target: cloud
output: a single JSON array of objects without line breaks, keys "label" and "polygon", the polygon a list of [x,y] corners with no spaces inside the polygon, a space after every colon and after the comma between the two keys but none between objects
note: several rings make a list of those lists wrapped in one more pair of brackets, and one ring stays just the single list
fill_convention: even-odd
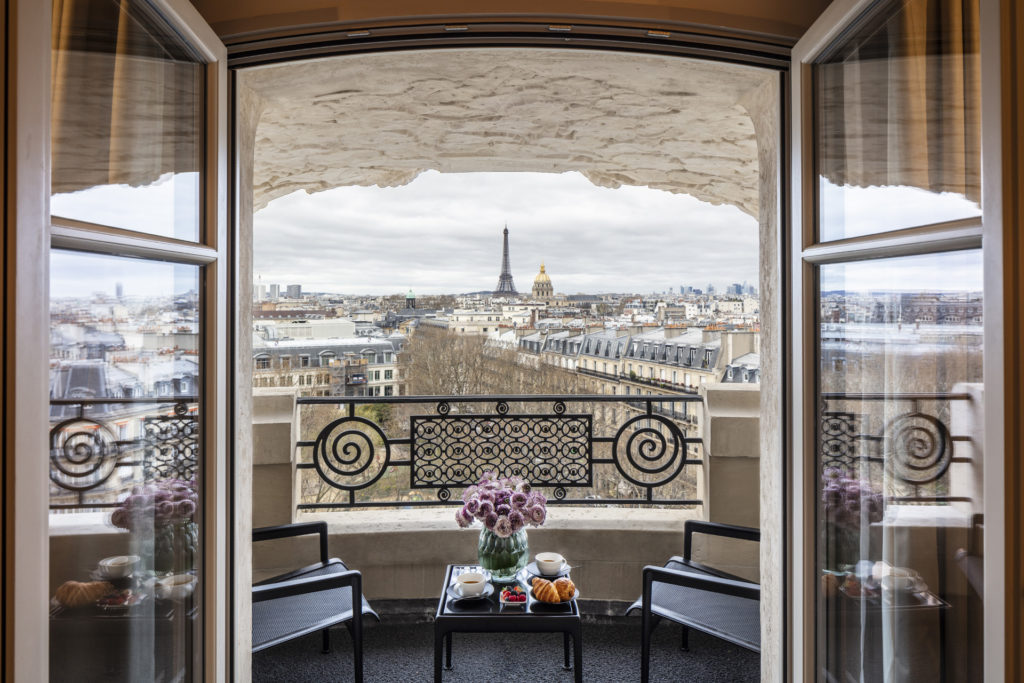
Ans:
[{"label": "cloud", "polygon": [[543,261],[558,293],[651,292],[687,285],[723,287],[730,282],[758,281],[758,228],[755,220],[732,206],[713,206],[690,197],[642,187],[598,188],[578,173],[484,173],[444,174],[428,170],[408,185],[394,188],[343,187],[311,195],[301,191],[275,201],[254,216],[254,272],[262,284],[302,284],[305,291],[380,294],[397,293],[411,288],[418,293],[454,293],[494,289],[500,271],[503,226],[509,224],[512,273],[519,292],[529,291]]}]

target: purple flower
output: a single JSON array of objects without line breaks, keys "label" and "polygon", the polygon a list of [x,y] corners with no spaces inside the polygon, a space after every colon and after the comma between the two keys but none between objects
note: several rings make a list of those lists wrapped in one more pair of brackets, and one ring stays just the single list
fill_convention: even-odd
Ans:
[{"label": "purple flower", "polygon": [[524,481],[517,487],[517,490],[523,493],[530,493],[532,487],[529,483]]},{"label": "purple flower", "polygon": [[484,490],[479,493],[479,500],[482,502],[488,502],[493,504],[495,500],[494,494],[488,490]]},{"label": "purple flower", "polygon": [[478,518],[483,519],[494,513],[495,509],[493,503],[490,501],[485,500],[480,502],[479,509],[477,513],[475,513]]},{"label": "purple flower", "polygon": [[518,531],[524,527],[526,523],[523,513],[514,509],[508,514],[508,519],[514,532]]},{"label": "purple flower", "polygon": [[472,515],[476,515],[480,508],[480,502],[478,498],[474,497],[467,500],[465,506],[465,510],[468,514]]},{"label": "purple flower", "polygon": [[503,515],[503,516],[498,517],[493,530],[499,537],[506,538],[512,535],[513,532],[512,525],[508,517]]},{"label": "purple flower", "polygon": [[546,505],[547,500],[545,496],[541,493],[538,490],[530,494],[531,502],[527,503],[532,506],[539,505]]},{"label": "purple flower", "polygon": [[495,507],[495,511],[500,515],[507,515],[511,510],[511,506],[503,503],[499,504]]},{"label": "purple flower", "polygon": [[513,507],[518,509],[524,507],[527,503],[528,497],[525,493],[519,492],[515,492],[511,497],[511,504]]},{"label": "purple flower", "polygon": [[542,505],[535,505],[528,508],[530,517],[534,526],[539,526],[543,525],[546,519],[546,508]]},{"label": "purple flower", "polygon": [[184,520],[190,519],[196,511],[196,504],[189,500],[183,500],[175,503],[175,514]]},{"label": "purple flower", "polygon": [[468,515],[465,508],[459,508],[455,514],[456,522],[460,528],[466,528],[471,525],[473,520],[471,516]]},{"label": "purple flower", "polygon": [[462,501],[467,502],[477,494],[479,490],[479,485],[472,485],[467,487],[462,496]]},{"label": "purple flower", "polygon": [[495,530],[496,525],[499,521],[499,517],[496,513],[492,512],[487,514],[484,520],[484,525],[490,530]]}]

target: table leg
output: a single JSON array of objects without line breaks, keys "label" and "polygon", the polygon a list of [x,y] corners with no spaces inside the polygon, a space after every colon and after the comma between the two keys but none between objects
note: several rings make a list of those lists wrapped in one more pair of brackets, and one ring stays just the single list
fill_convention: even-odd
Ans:
[{"label": "table leg", "polygon": [[442,683],[442,652],[444,641],[444,635],[435,625],[434,661],[434,683]]},{"label": "table leg", "polygon": [[577,627],[573,633],[574,668],[574,673],[575,683],[583,683],[582,662],[582,634],[581,627]]},{"label": "table leg", "polygon": [[446,649],[445,670],[452,670],[452,632],[448,632],[446,635]]},{"label": "table leg", "polygon": [[564,657],[563,670],[571,670],[570,658],[569,651],[569,645],[570,635],[568,630],[563,633],[563,643]]}]

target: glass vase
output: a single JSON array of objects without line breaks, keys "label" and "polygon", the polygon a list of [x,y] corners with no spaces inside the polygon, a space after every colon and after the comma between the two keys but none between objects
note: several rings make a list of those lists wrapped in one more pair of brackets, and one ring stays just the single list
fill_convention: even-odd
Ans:
[{"label": "glass vase", "polygon": [[522,529],[507,538],[503,538],[485,528],[480,531],[478,547],[478,560],[481,567],[490,572],[493,581],[500,583],[508,583],[514,581],[517,573],[529,562],[529,549],[526,529]]}]

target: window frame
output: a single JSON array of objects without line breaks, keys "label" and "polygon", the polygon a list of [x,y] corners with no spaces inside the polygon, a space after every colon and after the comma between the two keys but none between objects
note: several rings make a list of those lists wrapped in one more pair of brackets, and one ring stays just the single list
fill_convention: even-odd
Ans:
[{"label": "window frame", "polygon": [[[49,215],[52,3],[29,0],[6,0],[7,14],[16,24],[2,27],[18,76],[4,84],[14,108],[6,120],[5,139],[16,141],[16,158],[8,154],[9,167],[18,171],[4,179],[14,220],[4,225],[10,251],[5,250],[5,269],[25,263],[5,285],[5,325],[15,325],[18,335],[5,344],[5,373],[19,369],[12,382],[5,382],[4,422],[12,418],[12,391],[32,419],[18,419],[15,430],[5,431],[4,484],[8,504],[19,513],[5,533],[4,571],[20,577],[9,610],[5,609],[4,675],[17,680],[47,680],[49,648],[48,588],[49,564],[48,461],[32,455],[46,450],[49,396],[47,374],[49,252],[55,249],[166,261],[200,267],[202,383],[198,388],[203,407],[202,450],[205,462],[201,494],[204,516],[201,576],[203,584],[202,628],[194,675],[211,681],[230,678],[231,552],[232,537],[228,524],[232,501],[228,485],[228,271],[231,263],[227,214],[227,49],[187,0],[146,0],[198,54],[205,67],[205,110],[202,117],[203,142],[199,242],[190,242]],[[18,471],[18,487],[6,474]]]},{"label": "window frame", "polygon": [[983,248],[984,286],[984,386],[987,395],[984,430],[985,474],[984,493],[985,531],[984,667],[986,680],[1004,680],[1007,662],[1004,599],[1008,578],[1003,560],[1006,542],[1006,497],[1002,484],[1006,465],[1002,439],[1006,428],[1004,401],[1006,364],[1002,331],[1003,307],[1003,251],[1002,174],[1003,154],[1000,125],[1000,41],[999,0],[980,0],[980,39],[982,82],[982,216],[828,241],[817,241],[817,222],[812,64],[866,15],[884,4],[876,0],[835,0],[793,48],[791,73],[790,198],[793,219],[790,234],[789,353],[796,361],[791,366],[790,455],[786,512],[790,538],[788,561],[790,638],[786,655],[793,680],[817,681],[816,640],[816,468],[817,314],[817,271],[821,265]]}]

